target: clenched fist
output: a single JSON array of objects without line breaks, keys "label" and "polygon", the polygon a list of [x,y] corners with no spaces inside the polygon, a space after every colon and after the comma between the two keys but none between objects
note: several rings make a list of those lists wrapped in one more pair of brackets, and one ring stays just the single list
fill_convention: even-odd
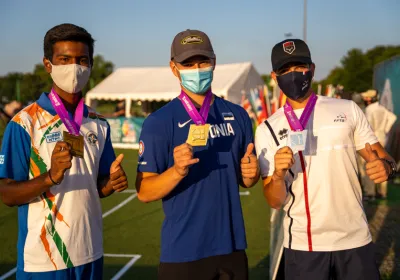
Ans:
[{"label": "clenched fist", "polygon": [[275,162],[275,169],[274,173],[278,180],[279,179],[284,179],[285,176],[288,170],[293,166],[295,162],[293,154],[293,151],[287,146],[285,146],[277,151],[274,158]]},{"label": "clenched fist", "polygon": [[49,175],[53,183],[60,184],[62,181],[64,177],[65,172],[72,167],[72,162],[71,148],[69,144],[63,141],[58,141],[60,142],[57,142],[53,150],[51,158],[51,167],[49,171]]},{"label": "clenched fist", "polygon": [[185,143],[181,145],[174,148],[174,152],[173,156],[174,160],[174,167],[177,172],[180,176],[184,177],[188,174],[190,166],[199,162],[199,158],[193,158],[193,147],[189,144]]}]

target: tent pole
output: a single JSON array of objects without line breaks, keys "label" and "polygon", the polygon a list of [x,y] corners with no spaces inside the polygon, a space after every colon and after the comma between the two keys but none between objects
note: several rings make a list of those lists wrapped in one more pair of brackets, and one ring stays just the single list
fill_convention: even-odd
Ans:
[{"label": "tent pole", "polygon": [[125,101],[125,117],[131,117],[131,101],[133,101],[129,98],[126,98]]}]

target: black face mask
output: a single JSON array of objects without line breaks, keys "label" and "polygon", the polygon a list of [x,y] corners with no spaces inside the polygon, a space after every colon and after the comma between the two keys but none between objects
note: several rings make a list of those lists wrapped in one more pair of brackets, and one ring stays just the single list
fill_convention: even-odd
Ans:
[{"label": "black face mask", "polygon": [[312,76],[312,71],[300,72],[293,71],[286,74],[277,77],[278,86],[283,92],[287,97],[293,100],[297,100],[302,98],[306,95],[309,90],[311,86]]}]

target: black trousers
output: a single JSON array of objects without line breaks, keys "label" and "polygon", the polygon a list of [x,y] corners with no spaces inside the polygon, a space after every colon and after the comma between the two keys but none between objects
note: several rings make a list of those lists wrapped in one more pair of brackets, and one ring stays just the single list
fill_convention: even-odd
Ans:
[{"label": "black trousers", "polygon": [[195,261],[179,263],[160,263],[159,267],[158,276],[158,280],[248,280],[248,261],[245,251],[237,251],[230,254],[209,257]]},{"label": "black trousers", "polygon": [[370,243],[366,245],[358,248],[346,250],[327,252],[313,252],[293,250],[285,248],[284,251],[285,265],[284,272],[286,280],[314,280],[312,279],[324,280],[379,280],[380,276],[375,257],[374,243]]}]

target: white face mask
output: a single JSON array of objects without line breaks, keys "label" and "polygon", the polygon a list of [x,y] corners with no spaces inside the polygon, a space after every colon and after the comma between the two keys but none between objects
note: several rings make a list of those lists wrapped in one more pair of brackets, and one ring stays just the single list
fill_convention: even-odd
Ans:
[{"label": "white face mask", "polygon": [[73,94],[80,92],[88,82],[90,75],[91,69],[88,67],[76,64],[58,65],[54,65],[50,63],[52,66],[52,71],[50,74],[52,78],[54,83],[60,88],[66,92]]}]

